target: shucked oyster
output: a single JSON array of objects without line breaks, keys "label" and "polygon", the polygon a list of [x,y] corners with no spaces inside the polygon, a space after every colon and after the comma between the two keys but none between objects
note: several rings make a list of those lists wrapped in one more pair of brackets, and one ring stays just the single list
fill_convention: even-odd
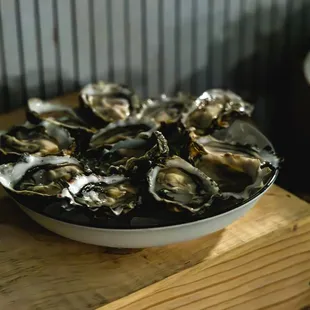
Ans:
[{"label": "shucked oyster", "polygon": [[225,91],[216,89],[204,92],[197,100],[189,112],[183,114],[182,120],[185,126],[194,130],[197,135],[205,135],[209,134],[216,129],[225,128],[229,126],[229,123],[233,115],[242,115],[251,116],[254,106],[244,101],[237,95],[229,91]]},{"label": "shucked oyster", "polygon": [[9,155],[9,160],[13,159],[17,156],[26,153],[32,154],[38,156],[43,156],[63,153],[69,155],[74,150],[75,144],[74,140],[66,129],[60,127],[48,122],[43,122],[36,126],[29,125],[23,126],[16,126],[14,127],[6,133],[0,136],[0,150],[4,156]]},{"label": "shucked oyster", "polygon": [[74,110],[69,107],[64,105],[45,102],[37,98],[33,98],[28,100],[28,104],[27,117],[28,121],[34,124],[39,124],[43,119],[54,124],[62,126],[69,129],[81,129],[90,132],[94,131],[87,127],[87,126],[83,120],[74,112]]},{"label": "shucked oyster", "polygon": [[217,183],[223,197],[233,197],[239,199],[247,199],[255,191],[259,190],[266,182],[270,176],[272,171],[278,168],[279,161],[277,157],[268,151],[260,150],[244,145],[230,144],[226,142],[215,141],[211,141],[203,146],[195,142],[191,143],[189,152],[191,160],[197,168],[203,172]]},{"label": "shucked oyster", "polygon": [[121,175],[115,175],[107,177],[103,177],[92,174],[88,176],[83,175],[76,177],[74,181],[70,183],[69,187],[64,189],[61,196],[69,198],[73,204],[85,206],[92,211],[100,213],[102,212],[109,215],[118,215],[126,213],[133,209],[141,202],[138,193],[138,188],[133,185],[128,178]]},{"label": "shucked oyster", "polygon": [[101,128],[109,123],[121,120],[124,120],[135,113],[139,107],[139,101],[134,92],[124,85],[114,84],[100,81],[96,84],[89,84],[82,89],[79,95],[81,111],[96,127]]},{"label": "shucked oyster", "polygon": [[139,134],[143,132],[151,132],[156,129],[156,125],[152,122],[140,121],[135,118],[128,118],[128,119],[111,123],[110,124],[93,135],[90,141],[90,147],[94,149],[94,148],[98,148],[111,146],[120,141],[126,140],[131,138],[135,138]]},{"label": "shucked oyster", "polygon": [[4,164],[0,166],[0,182],[5,188],[15,193],[19,193],[25,195],[55,196],[61,193],[62,189],[68,185],[68,182],[78,175],[84,173],[77,159],[67,156],[53,156],[39,157],[31,155],[25,155],[16,163]]},{"label": "shucked oyster", "polygon": [[177,97],[169,97],[163,94],[161,96],[159,99],[149,99],[144,103],[142,108],[139,113],[139,117],[152,120],[159,124],[163,122],[168,123],[177,121],[182,115],[182,113],[186,112],[191,107],[193,103],[193,99],[189,96],[182,93],[179,93]]},{"label": "shucked oyster", "polygon": [[157,201],[166,204],[172,211],[180,211],[187,210],[193,213],[196,213],[203,210],[212,204],[213,199],[218,192],[218,187],[216,183],[199,170],[184,160],[179,157],[175,156],[167,159],[164,163],[157,165],[149,171],[148,175],[149,191]]},{"label": "shucked oyster", "polygon": [[95,162],[99,166],[91,168],[94,170],[103,173],[111,174],[114,171],[119,171],[123,172],[127,170],[131,170],[136,169],[136,164],[140,163],[143,165],[148,162],[152,162],[161,157],[164,157],[168,155],[169,149],[166,140],[160,132],[156,131],[150,134],[118,142],[109,150],[103,153],[98,161],[98,154],[94,153]]}]

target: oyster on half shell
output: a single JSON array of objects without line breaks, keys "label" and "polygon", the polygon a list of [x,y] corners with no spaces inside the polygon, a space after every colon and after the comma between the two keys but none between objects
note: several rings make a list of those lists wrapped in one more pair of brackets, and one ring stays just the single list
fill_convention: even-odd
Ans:
[{"label": "oyster on half shell", "polygon": [[86,85],[81,91],[79,97],[81,111],[85,117],[89,119],[97,128],[101,128],[110,123],[113,122],[127,119],[130,115],[134,115],[140,106],[139,99],[132,90],[127,87],[128,86],[112,83],[106,83],[102,81],[97,82],[99,83]]},{"label": "oyster on half shell", "polygon": [[167,156],[169,152],[167,142],[163,135],[160,132],[156,131],[155,132],[134,138],[121,141],[113,145],[111,149],[102,151],[101,155],[94,151],[90,151],[94,159],[90,158],[90,165],[92,170],[102,174],[125,173],[129,170],[133,170],[137,172],[142,166],[146,169],[145,166],[149,167],[151,163],[159,158]]},{"label": "oyster on half shell", "polygon": [[216,129],[225,128],[229,126],[230,122],[234,115],[242,115],[251,116],[254,109],[254,106],[244,101],[238,96],[232,92],[217,89],[213,89],[205,92],[195,101],[193,106],[188,112],[183,114],[182,121],[187,128],[193,129],[198,136],[210,134]]},{"label": "oyster on half shell", "polygon": [[142,107],[139,113],[139,117],[144,119],[148,119],[156,122],[157,124],[174,122],[181,118],[182,114],[188,110],[192,106],[193,102],[193,98],[188,95],[182,93],[178,93],[177,97],[169,97],[164,94],[161,95],[159,99],[149,99],[144,102]]},{"label": "oyster on half shell", "polygon": [[187,210],[192,213],[196,213],[202,211],[211,205],[214,198],[218,193],[219,190],[217,184],[209,177],[186,161],[177,156],[166,159],[164,163],[159,164],[149,170],[148,177],[149,191],[156,201],[167,205],[170,210],[177,212]]},{"label": "oyster on half shell", "polygon": [[32,98],[28,100],[27,118],[30,123],[37,124],[44,120],[60,126],[64,127],[68,129],[81,129],[88,132],[94,132],[94,130],[88,127],[86,123],[79,117],[73,109],[68,106],[60,104],[45,102],[40,99],[36,98]]},{"label": "oyster on half shell", "polygon": [[15,163],[4,164],[0,166],[0,183],[8,190],[14,193],[31,196],[37,195],[42,196],[56,196],[61,193],[62,189],[67,186],[69,181],[70,181],[76,176],[83,173],[83,170],[78,160],[68,156],[51,156],[41,157],[30,155],[24,155]]},{"label": "oyster on half shell", "polygon": [[191,162],[193,162],[194,166],[211,178],[218,184],[220,191],[223,197],[233,197],[237,199],[247,199],[256,191],[263,187],[274,170],[278,168],[279,160],[277,156],[265,150],[261,150],[245,145],[241,145],[218,141],[210,140],[210,142],[203,145],[203,146],[194,141],[191,143],[189,152]]},{"label": "oyster on half shell", "polygon": [[125,140],[129,139],[134,138],[144,131],[150,133],[156,129],[156,124],[152,122],[143,121],[135,118],[128,118],[128,119],[115,122],[111,123],[93,135],[90,141],[90,148],[94,149],[97,148],[102,148],[102,147],[106,148],[112,146],[116,143]]},{"label": "oyster on half shell", "polygon": [[11,160],[25,153],[27,153],[38,156],[43,156],[57,154],[71,154],[75,148],[75,143],[69,132],[65,129],[48,122],[43,122],[38,125],[25,124],[24,126],[15,126],[5,133],[0,136],[0,151],[5,162],[6,159]]},{"label": "oyster on half shell", "polygon": [[138,192],[138,188],[131,183],[129,179],[121,175],[116,175],[105,177],[92,174],[88,176],[82,175],[75,178],[73,182],[70,183],[69,187],[64,189],[60,197],[66,197],[70,199],[71,203],[79,205],[85,206],[95,213],[104,213],[108,215],[114,215],[118,216],[126,213],[134,209],[140,202],[140,198]]}]

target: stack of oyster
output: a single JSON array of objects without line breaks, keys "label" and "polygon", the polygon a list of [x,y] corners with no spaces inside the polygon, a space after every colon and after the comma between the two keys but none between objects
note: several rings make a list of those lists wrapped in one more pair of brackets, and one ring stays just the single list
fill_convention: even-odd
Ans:
[{"label": "stack of oyster", "polygon": [[272,177],[278,168],[278,158],[271,150],[261,149],[254,145],[242,144],[230,139],[219,139],[217,133],[227,130],[236,119],[250,118],[254,107],[232,92],[218,89],[208,90],[197,98],[180,93],[175,97],[162,96],[156,99],[140,100],[133,90],[124,85],[100,82],[86,86],[80,91],[78,107],[73,109],[65,105],[48,103],[38,99],[29,99],[27,110],[27,121],[24,125],[14,127],[1,135],[0,170],[0,182],[16,201],[36,211],[65,221],[104,227],[133,227],[166,225],[195,220],[224,212],[234,207],[238,202],[246,200],[257,194]]}]

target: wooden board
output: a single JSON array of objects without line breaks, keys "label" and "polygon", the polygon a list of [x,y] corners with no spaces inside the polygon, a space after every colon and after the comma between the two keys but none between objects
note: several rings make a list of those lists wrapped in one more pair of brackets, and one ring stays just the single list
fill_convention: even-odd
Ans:
[{"label": "wooden board", "polygon": [[[128,254],[111,254],[108,249],[83,244],[68,240],[51,233],[35,224],[25,215],[18,208],[8,197],[1,197],[0,202],[0,309],[92,309],[118,299],[188,268],[197,265],[195,269],[185,272],[193,272],[193,278],[180,274],[181,279],[188,278],[189,283],[196,281],[197,277],[204,277],[213,272],[211,267],[205,272],[199,269],[206,269],[209,263],[216,264],[218,258],[231,251],[236,255],[244,249],[239,247],[243,245],[247,251],[256,245],[251,242],[260,242],[265,236],[267,241],[280,234],[293,224],[309,218],[310,212],[309,205],[274,185],[259,202],[257,206],[241,219],[220,232],[189,242],[163,247],[148,249]],[[310,249],[307,237],[304,233],[299,241],[295,236],[296,248],[285,249],[279,248],[280,256],[291,255],[302,247]],[[237,268],[229,276],[238,278],[239,274],[237,266],[252,256],[241,257],[241,261],[232,261],[238,265],[232,265],[232,269]],[[228,261],[223,265],[224,270],[230,266]],[[288,272],[296,272],[295,267],[294,271],[290,270],[288,264]],[[263,256],[267,252],[263,252],[257,256]],[[171,292],[177,295],[178,289]],[[142,293],[149,295],[150,291]],[[298,242],[304,243],[298,246]],[[187,290],[186,286],[181,290]],[[222,282],[225,278],[220,277]],[[243,281],[242,276],[239,281]]]},{"label": "wooden board", "polygon": [[[16,204],[0,190],[0,309],[95,309],[103,305],[105,309],[150,309],[183,309],[203,309],[210,305],[215,309],[230,309],[234,306],[241,309],[255,309],[259,304],[263,308],[275,304],[284,309],[286,305],[301,307],[307,305],[309,295],[304,283],[310,281],[309,269],[309,229],[310,209],[308,204],[278,187],[274,185],[247,215],[223,230],[206,237],[191,241],[168,246],[142,250],[129,253],[83,244],[66,239],[49,232],[36,224],[20,211]],[[21,123],[24,118],[24,111],[18,111],[0,117],[0,128],[7,128],[13,124]],[[70,102],[75,101],[76,96],[68,96]],[[287,303],[280,302],[287,299]]]},{"label": "wooden board", "polygon": [[229,251],[217,258],[202,262],[195,266],[108,305],[97,310],[129,310],[146,309],[150,310],[171,309],[193,309],[197,310],[202,309],[218,310],[231,309],[241,310],[276,309],[310,309],[310,217],[292,224]]}]

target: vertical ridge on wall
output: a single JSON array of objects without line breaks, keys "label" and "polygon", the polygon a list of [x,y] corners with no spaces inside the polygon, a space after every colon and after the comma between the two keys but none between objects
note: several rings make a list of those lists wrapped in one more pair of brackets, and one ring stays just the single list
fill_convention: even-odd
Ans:
[{"label": "vertical ridge on wall", "polygon": [[189,91],[196,95],[210,87],[231,87],[246,94],[256,92],[262,94],[268,90],[267,78],[271,68],[298,53],[302,45],[306,44],[307,31],[310,30],[309,7],[307,0],[174,0],[169,1],[159,0],[44,0],[0,1],[0,112],[6,111],[22,105],[28,97],[36,96],[48,98],[78,89],[87,83],[102,79],[128,84],[144,97],[157,95],[163,92],[171,94],[178,90]]},{"label": "vertical ridge on wall", "polygon": [[124,0],[123,4],[124,6],[124,12],[123,10],[124,18],[124,43],[125,63],[125,80],[126,84],[131,86],[131,69],[130,71],[131,65],[131,49],[130,47],[131,43],[130,22],[130,11],[129,9],[130,5],[129,1]]},{"label": "vertical ridge on wall", "polygon": [[130,52],[130,86],[134,87],[139,95],[143,95],[143,89],[144,77],[142,73],[145,72],[142,59],[146,56],[143,53],[143,40],[141,35],[142,31],[142,15],[141,0],[131,0],[129,8],[129,18],[130,22],[129,29],[130,37],[131,39],[127,48]]},{"label": "vertical ridge on wall", "polygon": [[175,0],[175,14],[174,19],[175,17],[174,34],[175,38],[174,36],[175,56],[174,54],[175,60],[175,81],[177,89],[175,90],[179,91],[179,84],[181,76],[181,67],[180,48],[180,44],[181,40],[180,37],[181,11],[180,1],[179,0]]},{"label": "vertical ridge on wall", "polygon": [[75,0],[76,4],[77,28],[77,34],[79,39],[78,42],[78,51],[79,51],[78,55],[79,69],[80,69],[79,74],[79,83],[80,87],[90,82],[91,78],[91,64],[90,57],[91,59],[90,44],[91,40],[90,39],[90,34],[89,19],[88,21],[89,15],[89,10],[88,1],[82,0]]},{"label": "vertical ridge on wall", "polygon": [[72,55],[73,59],[74,77],[74,81],[75,89],[77,89],[80,87],[79,82],[79,76],[80,72],[79,63],[78,58],[79,60],[78,40],[77,26],[77,22],[76,5],[75,0],[71,0],[70,7],[71,5],[71,22],[72,20],[71,26],[72,30],[73,48]]},{"label": "vertical ridge on wall", "polygon": [[206,79],[208,87],[208,88],[212,88],[213,86],[213,72],[214,74],[213,65],[213,54],[214,56],[213,50],[213,46],[212,44],[214,37],[213,31],[214,27],[214,4],[215,0],[208,0],[207,13],[208,33],[207,32],[206,42],[207,40],[209,46],[208,49],[208,55],[207,64],[208,66],[206,70]]},{"label": "vertical ridge on wall", "polygon": [[112,18],[112,29],[113,33],[112,36],[113,42],[112,40],[113,50],[113,66],[112,70],[114,71],[113,75],[114,77],[114,81],[118,83],[125,83],[126,73],[125,74],[126,66],[125,61],[126,47],[124,43],[125,42],[124,25],[124,9],[123,0],[114,0],[110,3],[112,4],[111,8],[112,8],[111,14]]},{"label": "vertical ridge on wall", "polygon": [[58,81],[56,59],[56,52],[57,46],[55,43],[54,31],[53,8],[53,0],[47,0],[43,1],[39,1],[39,10],[41,18],[41,26],[43,54],[43,63],[44,69],[43,71],[46,97],[50,98],[58,94]]},{"label": "vertical ridge on wall", "polygon": [[96,75],[97,60],[96,49],[96,45],[95,40],[96,42],[95,22],[94,23],[95,16],[94,12],[95,8],[94,5],[94,1],[88,1],[89,9],[89,23],[90,35],[90,53],[91,73],[91,82],[95,82],[97,74]]},{"label": "vertical ridge on wall", "polygon": [[16,5],[15,1],[1,1],[2,28],[3,36],[3,40],[4,60],[6,68],[7,78],[7,85],[10,104],[9,108],[15,108],[22,105],[21,90],[22,86],[20,82],[21,82],[21,77],[19,53],[17,32],[16,21]]},{"label": "vertical ridge on wall", "polygon": [[163,5],[164,15],[163,14],[164,32],[163,42],[164,48],[163,53],[163,78],[162,76],[164,87],[164,92],[171,95],[174,89],[176,82],[176,62],[177,64],[176,56],[177,58],[176,52],[177,48],[176,41],[175,26],[176,28],[175,5],[175,1],[164,1]]},{"label": "vertical ridge on wall", "polygon": [[41,25],[39,9],[39,0],[35,0],[34,5],[34,13],[35,29],[36,45],[37,61],[37,65],[38,79],[39,79],[37,87],[37,91],[34,91],[34,95],[43,98],[46,96],[45,91],[44,76],[43,69],[44,71],[43,64],[43,58],[42,54],[43,52],[42,48],[41,31]]},{"label": "vertical ridge on wall", "polygon": [[[4,44],[0,44],[0,68],[1,72],[0,89],[0,112],[6,112],[9,110],[10,106],[9,104],[10,100],[8,89],[8,85],[7,70],[6,65]],[[1,11],[2,11],[1,2],[0,4],[0,42],[4,43],[3,28],[2,16]]]},{"label": "vertical ridge on wall", "polygon": [[[179,90],[186,92],[191,92],[192,64],[192,53],[195,47],[192,44],[192,36],[191,38],[192,32],[192,5],[193,1],[183,0],[179,0],[180,4],[180,9],[179,22],[178,26],[180,29],[180,35],[179,44],[178,48],[180,52],[180,60],[179,65],[180,71],[179,84]],[[187,41],[187,44],[182,43]]]},{"label": "vertical ridge on wall", "polygon": [[147,89],[148,90],[147,94],[153,97],[159,94],[158,75],[159,60],[158,57],[159,51],[158,28],[158,2],[151,0],[146,0],[146,19],[147,23],[146,38],[145,36],[147,46],[147,50],[146,73],[148,86]]},{"label": "vertical ridge on wall", "polygon": [[98,0],[94,0],[94,22],[93,20],[94,26],[95,45],[96,65],[96,77],[95,75],[96,80],[108,80],[109,78],[108,73],[109,75],[109,65],[110,61],[109,56],[109,49],[108,40],[109,36],[108,31],[108,26],[107,5],[106,1]]},{"label": "vertical ridge on wall", "polygon": [[60,80],[58,82],[59,88],[64,92],[71,92],[75,89],[75,85],[77,78],[76,73],[78,68],[74,67],[77,65],[75,61],[77,61],[77,52],[74,47],[75,33],[74,35],[72,24],[72,9],[70,0],[62,0],[58,1],[54,8],[58,12],[56,13],[58,22],[54,26],[58,28],[55,33],[56,37],[57,46],[58,62],[57,69],[59,74],[58,76]]},{"label": "vertical ridge on wall", "polygon": [[148,42],[147,33],[147,18],[146,14],[147,14],[146,6],[146,2],[145,0],[141,0],[140,4],[141,6],[141,37],[142,41],[141,54],[142,55],[141,60],[142,62],[141,67],[143,79],[142,86],[143,86],[142,91],[143,89],[143,96],[146,97],[148,93],[148,84],[147,63],[147,40]]},{"label": "vertical ridge on wall", "polygon": [[164,73],[164,23],[164,0],[159,0],[158,5],[158,46],[159,44],[158,53],[158,85],[159,93],[164,93],[165,86],[164,85],[164,77],[163,79]]},{"label": "vertical ridge on wall", "polygon": [[198,0],[197,4],[195,21],[194,19],[193,23],[196,23],[195,31],[196,31],[196,44],[193,48],[193,53],[192,55],[195,59],[195,65],[196,65],[193,69],[195,80],[196,87],[195,88],[194,94],[197,95],[201,94],[208,86],[207,83],[207,75],[209,71],[209,66],[208,61],[209,53],[208,55],[209,42],[207,41],[210,24],[207,20],[208,16],[206,14],[208,7],[208,1],[202,0]]},{"label": "vertical ridge on wall", "polygon": [[63,86],[62,82],[63,80],[62,76],[61,59],[61,43],[59,39],[59,27],[58,6],[58,2],[57,0],[53,0],[53,9],[52,13],[53,17],[53,40],[56,48],[55,57],[57,80],[57,85],[58,89],[57,91],[57,95],[59,95],[63,93]]},{"label": "vertical ridge on wall", "polygon": [[197,76],[194,72],[193,68],[197,68],[197,57],[196,53],[197,45],[197,21],[198,11],[197,13],[198,5],[198,0],[194,0],[192,1],[191,14],[191,73],[190,88],[190,92],[196,94],[197,90]]},{"label": "vertical ridge on wall", "polygon": [[21,21],[21,15],[20,2],[19,0],[15,0],[15,7],[16,31],[18,46],[18,56],[20,67],[20,81],[21,87],[20,91],[21,95],[21,104],[24,104],[26,100],[27,94],[26,84],[25,77],[25,65],[24,52],[25,54],[24,47],[24,38],[22,30]]}]

